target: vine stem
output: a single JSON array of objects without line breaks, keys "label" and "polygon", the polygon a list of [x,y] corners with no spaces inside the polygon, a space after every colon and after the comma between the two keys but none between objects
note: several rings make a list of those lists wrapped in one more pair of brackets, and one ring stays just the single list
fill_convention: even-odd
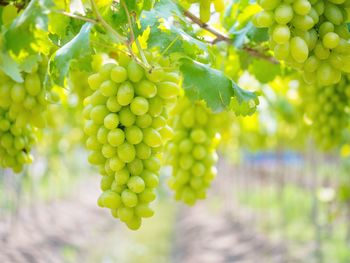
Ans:
[{"label": "vine stem", "polygon": [[175,43],[180,37],[181,36],[177,36],[177,37],[173,39],[169,45],[162,51],[161,55],[164,55]]},{"label": "vine stem", "polygon": [[112,29],[114,28],[108,24],[103,18],[99,12],[95,2],[94,0],[90,0],[90,3],[93,11],[96,16],[98,22],[100,22],[103,26],[108,31],[116,37],[120,42],[127,43],[127,39],[116,31],[116,30]]},{"label": "vine stem", "polygon": [[[120,34],[115,30],[114,30],[112,26],[107,23],[103,18],[99,12],[95,2],[94,0],[90,0],[91,6],[93,11],[96,16],[96,22],[100,22],[105,29],[114,35],[117,39],[128,47],[129,55],[141,66],[147,70],[149,69],[149,65],[145,63],[144,63],[137,58],[133,52],[129,40]],[[132,28],[130,25],[130,32],[132,32],[132,36],[134,36],[134,34],[132,30]],[[129,18],[130,18],[129,14],[128,17]]]},{"label": "vine stem", "polygon": [[80,20],[88,22],[95,24],[98,23],[98,20],[90,18],[89,18],[82,16],[74,14],[61,10],[58,10],[54,12],[67,16],[68,17],[69,17]]},{"label": "vine stem", "polygon": [[131,50],[130,44],[131,45],[134,41],[140,54],[142,61],[145,65],[147,70],[150,69],[150,66],[148,62],[141,46],[137,37],[136,39],[135,36],[133,29],[133,22],[135,22],[131,20],[131,16],[126,4],[124,0],[121,0],[121,4],[122,4],[124,8],[126,13],[130,31],[130,36],[129,49]]},{"label": "vine stem", "polygon": [[196,16],[192,13],[187,10],[184,10],[184,15],[190,19],[191,21],[207,31],[213,34],[216,38],[214,39],[212,43],[214,44],[217,42],[223,41],[227,42],[231,42],[232,40],[230,37],[220,32],[209,26],[209,24],[203,22],[200,18]]},{"label": "vine stem", "polygon": [[[221,32],[213,28],[208,24],[203,22],[200,18],[195,15],[187,10],[184,10],[183,12],[185,16],[191,20],[194,24],[196,24],[203,29],[209,32],[215,36],[214,40],[209,43],[213,44],[222,41],[229,43],[232,43],[233,39]],[[243,46],[242,49],[246,52],[252,56],[260,58],[268,61],[273,64],[278,64],[280,63],[276,59],[271,56],[262,53],[258,50],[248,46]]]}]

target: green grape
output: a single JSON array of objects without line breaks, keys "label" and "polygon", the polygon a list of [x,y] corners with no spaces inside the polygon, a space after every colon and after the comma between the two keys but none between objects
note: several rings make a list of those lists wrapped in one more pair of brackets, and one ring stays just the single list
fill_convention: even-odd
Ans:
[{"label": "green grape", "polygon": [[[348,2],[341,0],[328,1],[324,0],[299,0],[293,1],[265,0],[261,0],[257,3],[264,9],[254,17],[253,22],[257,27],[269,28],[270,44],[276,58],[285,62],[289,66],[301,71],[304,71],[303,75],[304,79],[307,83],[322,86],[326,86],[335,84],[339,82],[341,74],[350,73],[350,64],[349,60],[350,52],[350,33],[346,23],[348,15]],[[318,71],[317,75],[311,74]],[[334,77],[329,75],[334,73]],[[327,73],[324,77],[321,75]]]},{"label": "green grape", "polygon": [[[154,212],[148,205],[156,198],[154,190],[159,184],[160,159],[163,147],[168,139],[172,138],[172,129],[167,125],[168,107],[176,98],[179,93],[179,74],[172,70],[168,61],[152,53],[147,53],[148,60],[152,63],[152,71],[148,71],[143,68],[134,60],[122,54],[118,56],[118,63],[110,59],[105,59],[111,63],[106,64],[102,61],[101,65],[94,68],[98,70],[86,79],[93,93],[84,100],[83,116],[86,120],[84,131],[87,135],[86,147],[90,152],[87,160],[92,164],[97,166],[102,176],[100,187],[103,191],[97,203],[101,206],[110,209],[113,217],[118,218],[127,225],[130,229],[135,230],[141,226],[141,219],[152,216]],[[0,130],[8,129],[7,124],[0,122]],[[163,69],[166,64],[167,70]],[[10,140],[4,142],[9,144]],[[21,96],[17,96],[19,101]]]},{"label": "green grape", "polygon": [[210,8],[211,2],[208,0],[199,0],[200,2],[200,19],[205,23],[209,21],[210,17]]},{"label": "green grape", "polygon": [[100,85],[99,89],[102,95],[104,95],[106,97],[111,97],[117,95],[118,90],[118,86],[112,81],[110,80],[106,80]]},{"label": "green grape", "polygon": [[183,4],[185,5],[184,8],[188,9],[190,5],[196,3],[200,4],[199,5],[199,13],[200,19],[203,23],[207,23],[210,19],[211,13],[211,6],[213,3],[216,12],[221,12],[225,10],[225,4],[224,0],[185,0]]},{"label": "green grape", "polygon": [[[37,128],[43,128],[46,124],[46,107],[48,103],[45,98],[45,91],[41,83],[40,74],[42,69],[35,65],[31,73],[22,73],[24,83],[18,83],[8,77],[1,71],[0,74],[0,168],[10,168],[16,173],[20,173],[25,165],[31,163],[33,158],[30,153],[32,145],[36,142],[37,134]],[[3,9],[2,17],[5,23],[11,23],[17,14],[17,9],[10,5]],[[90,148],[92,148],[92,144],[90,141]],[[90,133],[92,129],[87,129]]]},{"label": "green grape", "polygon": [[144,191],[146,185],[144,180],[141,177],[137,176],[133,176],[128,180],[127,185],[130,190],[135,193],[140,193]]},{"label": "green grape", "polygon": [[136,120],[136,116],[132,113],[129,107],[124,107],[119,113],[119,118],[121,125],[126,126],[124,127],[129,127],[133,125],[134,124]]},{"label": "green grape", "polygon": [[113,113],[109,113],[104,119],[104,125],[107,129],[112,130],[117,128],[119,124],[119,118],[117,114]]},{"label": "green grape", "polygon": [[147,112],[149,108],[149,104],[147,100],[143,97],[135,97],[132,101],[130,105],[130,111],[136,115],[143,115]]},{"label": "green grape", "polygon": [[123,144],[119,145],[117,149],[118,151],[118,156],[123,162],[128,163],[134,160],[135,156],[136,156],[136,152],[134,147],[133,144],[127,143],[129,142],[124,142]]},{"label": "green grape", "polygon": [[137,205],[138,201],[137,193],[136,195],[131,189],[127,189],[122,192],[121,197],[123,204],[127,207],[135,207]]},{"label": "green grape", "polygon": [[121,110],[122,106],[118,103],[117,97],[112,97],[108,98],[108,99],[106,103],[106,107],[107,107],[109,111],[113,112],[117,112]]},{"label": "green grape", "polygon": [[134,89],[133,85],[129,82],[123,82],[119,87],[117,95],[117,99],[119,104],[123,106],[125,106],[131,103],[131,102],[134,97]]},{"label": "green grape", "polygon": [[288,27],[289,26],[279,25],[278,26],[277,25],[273,31],[272,37],[274,41],[278,44],[283,44],[288,42],[290,38],[290,31]]},{"label": "green grape", "polygon": [[121,66],[116,66],[111,69],[111,80],[117,83],[122,83],[127,80],[128,76],[127,70],[123,67]]},{"label": "green grape", "polygon": [[126,138],[127,141],[132,144],[135,145],[139,144],[142,140],[143,138],[143,133],[141,129],[139,127],[135,126],[131,126],[131,127],[126,128],[125,132]]},{"label": "green grape", "polygon": [[298,37],[295,37],[291,39],[290,44],[290,48],[292,57],[298,62],[301,63],[305,62],[308,57],[308,48],[306,43],[302,38]]},{"label": "green grape", "polygon": [[144,135],[143,138],[143,142],[147,145],[153,148],[158,147],[162,145],[162,140],[161,136],[158,131],[152,128],[147,128],[143,130]]},{"label": "green grape", "polygon": [[138,82],[143,78],[144,74],[144,69],[134,60],[132,60],[128,65],[127,70],[128,78],[133,82]]},{"label": "green grape", "polygon": [[116,172],[122,170],[124,168],[125,164],[124,162],[120,160],[117,156],[115,156],[109,159],[109,163],[108,164],[111,170]]},{"label": "green grape", "polygon": [[6,28],[7,27],[13,22],[13,21],[17,16],[17,7],[15,5],[9,4],[2,9],[2,22]]},{"label": "green grape", "polygon": [[133,175],[137,176],[141,174],[143,170],[144,166],[142,160],[140,159],[135,158],[132,162],[128,163],[127,166],[131,175]]},{"label": "green grape", "polygon": [[147,114],[143,114],[145,115],[137,116],[136,119],[136,125],[140,127],[141,128],[145,128],[149,127],[153,123],[153,119],[152,119],[151,115]]},{"label": "green grape", "polygon": [[97,90],[100,86],[102,84],[103,80],[100,74],[96,73],[91,75],[88,77],[88,83],[91,89],[93,90]]},{"label": "green grape", "polygon": [[140,217],[146,218],[151,217],[154,215],[154,211],[146,204],[140,204],[135,207],[135,214]]},{"label": "green grape", "polygon": [[157,93],[157,89],[156,85],[152,82],[148,80],[143,80],[139,82],[135,87],[136,94],[146,98],[150,98],[154,97]]},{"label": "green grape", "polygon": [[[215,139],[216,130],[215,125],[217,116],[208,109],[203,102],[198,102],[194,105],[184,96],[177,104],[173,111],[172,125],[176,131],[172,142],[167,144],[166,148],[167,154],[166,162],[172,166],[173,171],[173,175],[169,182],[170,188],[175,191],[175,198],[184,202],[189,205],[193,205],[197,199],[202,199],[215,176],[206,179],[205,175],[207,171],[212,169],[218,159],[213,158],[209,158],[215,151],[216,144]],[[149,169],[145,164],[146,169]]]},{"label": "green grape", "polygon": [[[301,83],[299,88],[300,96],[304,97],[302,106],[303,111],[312,124],[308,126],[314,139],[318,147],[323,150],[332,150],[340,145],[342,141],[342,132],[349,126],[349,114],[347,110],[347,104],[349,106],[350,98],[347,94],[347,86],[349,85],[350,81],[347,76],[343,76],[336,85],[332,84],[327,86],[308,85],[302,82]],[[319,68],[326,67],[318,76],[323,78],[322,81],[330,83],[335,82],[331,79],[336,76],[334,76],[333,72],[327,72],[332,69],[326,63]]]},{"label": "green grape", "polygon": [[108,132],[107,139],[108,143],[114,147],[116,147],[120,145],[124,142],[125,138],[125,135],[123,130],[118,128],[116,129],[114,129]]},{"label": "green grape", "polygon": [[340,42],[340,38],[339,37],[336,33],[332,32],[329,32],[325,34],[323,38],[323,45],[328,48],[331,49],[332,49],[338,46],[339,42]]}]

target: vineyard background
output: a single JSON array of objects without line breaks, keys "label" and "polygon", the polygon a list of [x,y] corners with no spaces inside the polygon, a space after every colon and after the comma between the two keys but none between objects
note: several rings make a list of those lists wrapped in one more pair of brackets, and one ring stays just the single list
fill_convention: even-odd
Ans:
[{"label": "vineyard background", "polygon": [[165,188],[165,181],[169,174],[169,169],[163,169],[162,174],[164,180],[159,191],[160,197],[156,205],[157,212],[154,218],[145,221],[143,228],[135,233],[127,230],[95,205],[98,194],[98,184],[95,177],[82,158],[83,152],[78,151],[71,155],[54,157],[56,164],[64,169],[54,170],[44,165],[48,160],[40,158],[36,165],[17,177],[7,172],[1,173],[1,262],[141,262],[209,262],[321,262],[349,262],[349,207],[336,201],[334,196],[337,185],[342,175],[346,176],[346,163],[333,157],[321,155],[314,151],[303,156],[293,153],[275,153],[249,154],[241,163],[234,165],[228,156],[222,156],[218,166],[219,175],[209,193],[208,198],[192,208],[173,202],[170,191]]}]

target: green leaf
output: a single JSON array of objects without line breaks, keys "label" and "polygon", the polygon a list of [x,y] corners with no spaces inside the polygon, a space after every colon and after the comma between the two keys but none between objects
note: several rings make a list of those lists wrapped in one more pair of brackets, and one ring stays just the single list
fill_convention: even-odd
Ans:
[{"label": "green leaf", "polygon": [[[232,109],[238,114],[246,115],[247,114],[251,114],[252,110],[252,106],[254,103],[255,109],[257,104],[257,97],[255,93],[249,92],[242,89],[233,81],[228,78],[220,71],[187,58],[185,59],[181,59],[181,64],[180,69],[184,77],[183,86],[186,92],[186,95],[192,100],[205,100],[210,108],[215,112]],[[232,100],[236,101],[236,105],[232,105]]]},{"label": "green leaf", "polygon": [[23,79],[21,75],[21,72],[19,64],[8,54],[6,53],[0,53],[0,69],[7,75],[15,81],[21,83],[23,82]]},{"label": "green leaf", "polygon": [[[107,21],[111,23],[115,29],[121,32],[119,29],[123,27],[128,24],[128,19],[126,11],[121,1],[114,1],[112,10],[110,7],[106,12],[106,17]],[[136,14],[137,18],[139,16],[141,9],[136,0],[123,0],[126,6],[129,13],[130,14]]]},{"label": "green leaf", "polygon": [[50,59],[49,64],[49,72],[50,78],[52,82],[59,85],[63,85],[68,72],[70,67],[70,65],[73,59],[77,59],[84,58],[90,51],[89,46],[90,32],[92,27],[92,23],[86,23],[81,29],[79,33],[70,41],[54,53]]},{"label": "green leaf", "polygon": [[230,31],[231,34],[234,39],[233,41],[233,45],[238,48],[243,46],[244,43],[248,40],[252,41],[256,43],[266,42],[269,38],[268,31],[265,27],[264,29],[254,27],[252,23],[250,22],[249,22],[241,29],[237,31],[234,30]]},{"label": "green leaf", "polygon": [[256,43],[258,43],[265,42],[269,40],[268,29],[266,28],[260,28],[252,27],[250,31],[247,34],[248,39]]},{"label": "green leaf", "polygon": [[244,116],[251,115],[256,111],[258,104],[259,106],[259,101],[257,95],[257,93],[248,91],[242,89],[235,83],[233,83],[235,96],[231,98],[230,104],[229,108],[233,111],[234,111],[237,116],[241,115]]},{"label": "green leaf", "polygon": [[38,63],[42,61],[42,57],[38,54],[34,54],[25,58],[25,60],[21,61],[20,64],[21,71],[27,72],[28,73],[32,72],[33,68],[37,67]]},{"label": "green leaf", "polygon": [[16,18],[7,31],[4,36],[7,49],[12,51],[16,54],[23,50],[26,52],[30,51],[33,52],[38,51],[37,48],[40,47],[40,51],[42,51],[44,47],[42,46],[46,43],[42,40],[47,40],[48,42],[48,37],[41,32],[47,32],[48,17],[49,9],[52,5],[51,0],[32,0],[22,14]]},{"label": "green leaf", "polygon": [[200,54],[208,53],[208,48],[207,43],[198,38],[194,32],[192,27],[184,16],[181,8],[171,0],[163,0],[156,3],[153,9],[149,11],[143,11],[140,17],[140,23],[141,27],[135,31],[135,35],[142,35],[145,30],[150,29],[150,32],[147,44],[149,48],[157,48],[161,51],[166,51],[164,54],[179,52],[183,53],[191,57],[195,57]]},{"label": "green leaf", "polygon": [[250,64],[249,68],[249,72],[253,74],[258,81],[262,83],[267,83],[275,79],[276,76],[281,74],[281,69],[279,64],[273,64],[270,62],[265,60],[259,59],[254,59],[252,63]]}]

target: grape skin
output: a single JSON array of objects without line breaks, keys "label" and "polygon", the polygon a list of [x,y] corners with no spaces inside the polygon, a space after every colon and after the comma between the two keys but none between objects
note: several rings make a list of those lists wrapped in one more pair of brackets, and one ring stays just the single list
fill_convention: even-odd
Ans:
[{"label": "grape skin", "polygon": [[308,85],[302,82],[300,88],[300,95],[304,98],[302,107],[304,107],[303,111],[307,117],[312,122],[310,127],[311,133],[315,140],[317,145],[320,149],[328,151],[338,146],[342,143],[342,133],[349,124],[349,114],[347,111],[347,105],[349,105],[350,99],[350,81],[348,77],[343,76],[340,82],[336,85],[320,87],[316,86]]},{"label": "grape skin", "polygon": [[31,163],[33,158],[30,153],[32,146],[36,140],[36,134],[37,128],[41,128],[45,126],[44,112],[48,103],[45,98],[45,92],[41,84],[41,80],[38,73],[34,71],[31,73],[23,73],[24,79],[24,83],[18,83],[9,78],[2,72],[0,72],[0,167],[7,168],[11,168],[14,172],[18,173],[22,171],[24,165]]},{"label": "grape skin", "polygon": [[[277,59],[284,61],[290,66],[303,72],[303,78],[306,83],[322,86],[327,86],[335,84],[339,82],[342,73],[350,73],[350,65],[349,61],[350,53],[350,34],[346,24],[345,11],[349,4],[348,1],[310,0],[284,1],[276,0],[259,0],[258,2],[264,10],[256,15],[253,20],[254,24],[258,27],[268,27],[270,36],[270,45]],[[310,58],[312,58],[312,64],[310,64]]]},{"label": "grape skin", "polygon": [[215,117],[205,105],[203,102],[197,102],[194,106],[186,98],[182,98],[178,103],[173,112],[172,125],[175,131],[174,137],[172,141],[168,143],[166,150],[167,156],[167,163],[171,165],[173,170],[173,176],[169,182],[170,188],[175,191],[175,198],[189,205],[194,205],[197,199],[204,199],[206,195],[206,189],[210,186],[211,182],[216,176],[215,164],[217,160],[217,155],[215,150],[216,144],[215,135],[216,137]]},{"label": "grape skin", "polygon": [[[122,54],[117,61],[97,67],[98,71],[90,75],[88,82],[93,93],[85,101],[84,115],[86,119],[85,132],[88,136],[86,144],[90,151],[89,162],[94,165],[98,166],[102,176],[101,183],[102,193],[98,200],[98,205],[110,209],[112,215],[126,224],[130,229],[135,230],[141,226],[142,218],[150,217],[154,213],[149,204],[155,199],[155,188],[159,185],[160,153],[158,153],[169,138],[163,130],[167,128],[167,109],[171,100],[179,95],[179,75],[174,71],[163,70],[163,65],[169,68],[170,62],[152,53],[147,53],[148,61],[152,61],[154,68],[151,72],[146,71],[134,60]],[[158,88],[163,87],[162,91]]]},{"label": "grape skin", "polygon": [[213,4],[216,12],[220,12],[224,10],[225,9],[225,5],[224,0],[185,0],[185,6],[190,5],[194,3],[198,3],[199,5],[199,15],[202,22],[206,23],[210,20],[211,10],[210,11],[212,3]]}]

